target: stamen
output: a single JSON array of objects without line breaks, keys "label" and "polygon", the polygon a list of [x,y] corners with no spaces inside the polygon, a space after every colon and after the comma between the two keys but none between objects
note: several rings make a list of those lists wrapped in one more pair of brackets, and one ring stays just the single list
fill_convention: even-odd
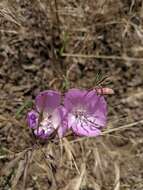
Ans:
[{"label": "stamen", "polygon": [[51,117],[46,117],[40,124],[39,128],[42,129],[43,129],[43,130],[45,134],[49,132],[53,132],[55,129],[53,124],[51,120],[50,121]]},{"label": "stamen", "polygon": [[76,109],[78,110],[74,111],[74,114],[77,121],[76,129],[78,132],[78,125],[79,123],[81,127],[88,133],[89,133],[88,128],[93,131],[98,129],[98,130],[102,127],[100,126],[96,123],[96,118],[93,117],[92,119],[91,116],[88,115],[85,110],[81,109]]}]

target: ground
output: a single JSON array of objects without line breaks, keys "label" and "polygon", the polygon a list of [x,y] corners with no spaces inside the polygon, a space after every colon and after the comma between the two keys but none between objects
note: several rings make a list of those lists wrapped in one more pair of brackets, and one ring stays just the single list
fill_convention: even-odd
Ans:
[{"label": "ground", "polygon": [[[120,190],[143,190],[143,164],[142,160],[143,154],[143,118],[142,114],[143,102],[143,4],[142,0],[95,0],[91,1],[85,0],[61,0],[57,1],[35,0],[25,0],[21,1],[17,0],[1,0],[0,3],[0,143],[0,189],[5,190],[12,189],[41,190],[54,189],[63,190]],[[75,87],[86,89],[96,88],[100,86],[114,88],[115,94],[106,96],[108,104],[108,127],[103,131],[103,135],[96,138],[67,138],[60,142],[46,142],[36,141],[26,123],[26,113],[31,109],[35,96],[41,91],[47,89],[56,89],[64,93],[68,88]]]}]

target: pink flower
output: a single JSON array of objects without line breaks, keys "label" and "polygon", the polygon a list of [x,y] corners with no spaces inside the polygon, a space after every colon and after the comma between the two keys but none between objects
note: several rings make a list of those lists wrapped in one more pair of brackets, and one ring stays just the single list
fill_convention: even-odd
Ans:
[{"label": "pink flower", "polygon": [[77,135],[82,136],[89,136],[87,137],[97,136],[101,134],[101,129],[106,126],[107,112],[107,105],[105,100],[103,96],[97,94],[95,90],[88,91],[84,90],[74,89],[70,89],[65,95],[64,101],[64,105],[65,107],[68,111],[68,117],[67,115],[68,123],[68,128],[71,128],[73,132]]},{"label": "pink flower", "polygon": [[41,92],[38,96],[37,96],[35,101],[36,109],[29,112],[27,118],[29,127],[33,129],[34,130],[34,134],[39,137],[44,138],[44,139],[49,137],[56,132],[57,135],[58,133],[59,138],[62,138],[65,134],[67,129],[66,114],[67,114],[66,109],[62,106],[60,104],[61,100],[61,96],[59,92],[50,90],[49,90]]}]

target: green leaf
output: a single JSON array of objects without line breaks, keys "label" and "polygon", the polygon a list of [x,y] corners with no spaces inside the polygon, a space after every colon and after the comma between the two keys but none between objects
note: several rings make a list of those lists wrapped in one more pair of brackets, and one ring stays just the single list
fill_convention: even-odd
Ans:
[{"label": "green leaf", "polygon": [[17,119],[20,118],[24,111],[26,109],[32,106],[32,104],[33,104],[31,100],[27,100],[21,107],[19,107],[15,115],[15,116]]}]

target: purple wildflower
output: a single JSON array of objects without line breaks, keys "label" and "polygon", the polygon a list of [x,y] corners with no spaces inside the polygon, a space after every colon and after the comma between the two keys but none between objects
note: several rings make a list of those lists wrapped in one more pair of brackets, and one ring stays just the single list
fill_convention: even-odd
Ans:
[{"label": "purple wildflower", "polygon": [[75,89],[71,89],[65,94],[64,104],[65,108],[68,110],[68,127],[72,129],[75,134],[81,136],[86,136],[90,137],[100,135],[101,133],[101,129],[106,126],[107,109],[107,105],[105,100],[103,96],[97,94],[95,90],[88,91],[84,90]]},{"label": "purple wildflower", "polygon": [[60,106],[61,97],[59,92],[50,90],[49,90],[42,92],[37,96],[35,102],[36,106],[36,110],[37,111],[33,110],[29,112],[27,117],[28,121],[28,124],[30,128],[34,129],[34,134],[37,136],[45,139],[52,135],[56,130],[59,137],[60,138],[61,138],[65,135],[67,127],[66,116],[66,111],[64,107],[62,106]]}]

